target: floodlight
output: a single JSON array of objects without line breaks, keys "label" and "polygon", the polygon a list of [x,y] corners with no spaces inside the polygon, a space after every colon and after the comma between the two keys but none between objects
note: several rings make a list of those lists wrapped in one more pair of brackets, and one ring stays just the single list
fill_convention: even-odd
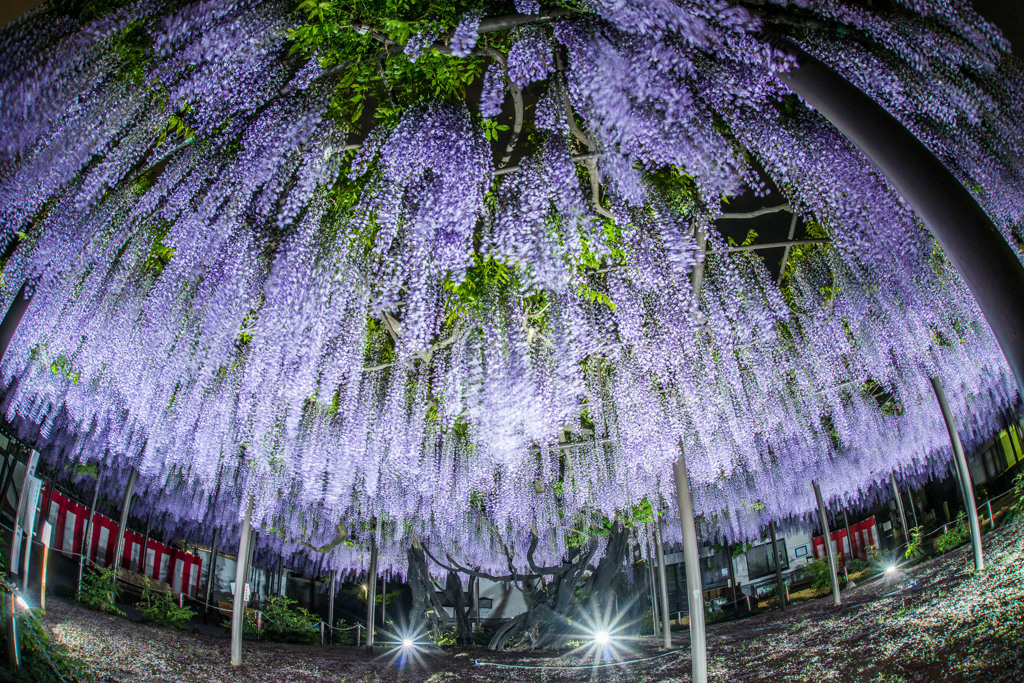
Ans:
[{"label": "floodlight", "polygon": [[597,632],[594,637],[595,643],[599,645],[607,645],[610,643],[611,637],[609,632],[603,630]]},{"label": "floodlight", "polygon": [[410,648],[414,646],[414,642],[412,639],[408,638],[403,638],[401,642],[402,642],[402,647],[405,648]]},{"label": "floodlight", "polygon": [[896,572],[897,568],[895,565],[891,565],[886,568],[886,573],[891,573]]},{"label": "floodlight", "polygon": [[14,602],[17,608],[23,610],[28,610],[30,607],[28,603],[24,599],[21,595],[15,595]]}]

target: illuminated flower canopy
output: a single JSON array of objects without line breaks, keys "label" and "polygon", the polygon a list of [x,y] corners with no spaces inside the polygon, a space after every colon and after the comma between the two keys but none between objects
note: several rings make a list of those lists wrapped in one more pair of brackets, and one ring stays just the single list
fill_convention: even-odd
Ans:
[{"label": "illuminated flower canopy", "polygon": [[[960,177],[1018,249],[1024,214],[1024,83],[1000,35],[961,2],[916,2],[884,14],[829,0],[761,6],[699,0],[585,0],[544,12],[538,3],[426,2],[411,14],[349,13],[346,3],[212,0],[185,3],[143,0],[67,17],[58,6],[26,18],[0,33],[0,231],[10,253],[2,269],[7,303],[27,278],[37,293],[2,365],[6,416],[58,458],[105,464],[110,492],[134,465],[148,506],[163,513],[164,531],[201,538],[238,522],[242,496],[253,492],[265,551],[318,555],[345,528],[357,542],[384,519],[383,565],[398,568],[412,539],[431,543],[484,568],[506,561],[492,551],[503,542],[520,558],[537,533],[537,558],[557,559],[583,519],[624,515],[644,501],[673,510],[671,464],[683,449],[707,535],[752,538],[768,520],[796,520],[814,508],[810,478],[843,505],[867,505],[882,493],[889,470],[916,484],[946,468],[949,443],[927,379],[942,376],[966,442],[979,442],[1018,400],[1012,377],[972,297],[914,214],[863,156],[776,78],[790,63],[759,38],[761,29],[784,30],[895,114]],[[777,278],[754,249],[723,232],[721,218],[737,195],[782,196],[812,239],[790,247]],[[339,545],[326,565],[361,570],[365,553]]]}]

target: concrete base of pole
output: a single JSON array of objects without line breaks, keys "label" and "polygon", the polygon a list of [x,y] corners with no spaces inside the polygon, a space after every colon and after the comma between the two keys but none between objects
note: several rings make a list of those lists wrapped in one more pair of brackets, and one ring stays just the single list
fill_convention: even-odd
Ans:
[{"label": "concrete base of pole", "polygon": [[681,452],[673,467],[682,531],[690,627],[692,673],[691,677],[692,683],[707,683],[707,661],[705,631],[705,617],[700,564],[695,522],[687,472],[683,453]]}]

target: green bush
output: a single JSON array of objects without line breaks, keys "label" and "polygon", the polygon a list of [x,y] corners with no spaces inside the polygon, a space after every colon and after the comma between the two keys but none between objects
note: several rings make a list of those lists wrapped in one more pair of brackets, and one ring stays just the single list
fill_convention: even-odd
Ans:
[{"label": "green bush", "polygon": [[966,521],[966,517],[962,511],[958,516],[954,524],[949,527],[946,532],[940,535],[935,542],[935,548],[941,554],[945,553],[965,543],[970,537],[970,533]]},{"label": "green bush", "polygon": [[[319,617],[310,613],[302,607],[292,607],[298,603],[284,596],[273,596],[266,599],[262,611],[263,615],[258,629],[255,610],[246,609],[243,625],[243,637],[257,637],[257,638],[274,642],[312,644],[320,642]],[[227,619],[220,624],[226,628],[231,629],[231,620]]]},{"label": "green bush", "polygon": [[122,588],[118,582],[116,569],[93,566],[86,569],[83,575],[80,593],[80,601],[87,608],[111,614],[124,615],[123,611],[117,608],[116,601],[121,594]]},{"label": "green bush", "polygon": [[910,541],[905,552],[905,559],[917,559],[923,557],[927,554],[925,550],[925,543],[923,527],[919,526],[910,529]]},{"label": "green bush", "polygon": [[855,574],[869,569],[872,566],[867,562],[858,558],[852,558],[848,565],[848,572],[851,574]]},{"label": "green bush", "polygon": [[451,646],[455,646],[458,641],[458,635],[457,630],[453,628],[445,629],[432,630],[428,635],[431,641],[436,645],[440,647]]},{"label": "green bush", "polygon": [[348,624],[344,619],[339,619],[335,624],[335,629],[333,638],[333,642],[338,645],[347,646],[354,646],[357,642],[357,628],[353,628],[353,625]]},{"label": "green bush", "polygon": [[143,621],[182,630],[186,629],[189,620],[196,616],[197,612],[187,607],[179,607],[178,601],[169,593],[162,593],[152,590],[151,583],[148,577],[144,576],[142,594],[136,606],[142,613]]},{"label": "green bush", "polygon": [[820,594],[830,592],[832,588],[829,563],[824,559],[817,559],[807,564],[806,568],[812,577],[811,587],[815,592]]}]

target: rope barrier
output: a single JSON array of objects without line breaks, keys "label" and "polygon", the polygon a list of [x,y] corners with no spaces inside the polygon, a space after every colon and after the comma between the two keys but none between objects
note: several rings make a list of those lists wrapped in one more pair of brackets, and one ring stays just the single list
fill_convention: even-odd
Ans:
[{"label": "rope barrier", "polygon": [[492,666],[496,667],[538,670],[550,669],[573,670],[600,668],[615,666],[619,666],[655,660],[683,652],[683,650],[673,650],[653,656],[629,660],[624,660],[612,662],[604,662],[597,664],[553,665],[536,665],[512,664],[484,661],[479,660],[475,662],[475,666]]}]

